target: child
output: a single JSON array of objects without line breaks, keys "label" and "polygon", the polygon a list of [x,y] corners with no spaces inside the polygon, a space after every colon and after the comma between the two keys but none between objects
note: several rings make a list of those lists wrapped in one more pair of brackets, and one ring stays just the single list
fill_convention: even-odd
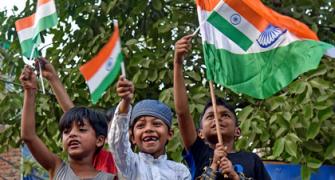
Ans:
[{"label": "child", "polygon": [[39,164],[48,171],[50,179],[99,179],[110,180],[114,179],[114,175],[97,171],[93,166],[93,158],[96,153],[100,151],[104,144],[107,133],[106,115],[83,107],[76,107],[69,110],[62,116],[59,125],[62,137],[63,147],[68,155],[68,163],[63,161],[49,150],[37,135],[35,129],[35,99],[37,88],[36,76],[31,68],[26,65],[20,77],[20,80],[24,88],[24,99],[21,124],[21,137]]},{"label": "child", "polygon": [[[116,110],[109,134],[108,139],[112,153],[115,155],[115,160],[119,173],[124,177],[129,180],[137,179],[142,180],[178,180],[191,179],[190,173],[186,166],[180,163],[167,160],[167,156],[165,151],[165,147],[168,141],[172,139],[173,133],[171,129],[172,113],[169,107],[162,103],[156,100],[143,100],[137,103],[131,112],[130,103],[133,96],[134,88],[131,82],[121,76],[118,81],[117,86],[117,93],[122,99]],[[129,140],[128,128],[130,132],[130,138],[133,144],[137,146],[140,152],[137,154],[132,151]]]},{"label": "child", "polygon": [[[46,79],[47,79],[55,95],[57,100],[63,111],[64,113],[75,106],[66,91],[63,85],[58,76],[56,71],[51,63],[49,63],[46,59],[42,58],[39,58],[36,62],[36,65],[38,69],[38,65],[37,63],[41,63],[42,67],[42,76]],[[102,171],[108,173],[117,174],[117,171],[112,154],[107,150],[103,149],[102,149],[94,156],[93,165],[97,170]],[[111,109],[106,113],[107,117],[107,122],[109,122],[112,118],[113,113],[109,111],[113,110]]]},{"label": "child", "polygon": [[260,158],[255,153],[239,152],[235,152],[234,147],[234,140],[240,136],[240,129],[238,126],[237,118],[234,109],[220,99],[217,100],[217,111],[223,140],[223,144],[219,144],[215,127],[214,114],[211,101],[209,101],[205,107],[200,120],[200,131],[198,136],[190,111],[189,113],[187,94],[183,74],[183,58],[190,49],[190,42],[192,38],[192,35],[188,35],[178,40],[175,46],[174,69],[174,97],[178,123],[185,148],[193,157],[196,168],[195,176],[198,177],[202,174],[202,178],[205,179],[209,177],[213,179],[223,179],[223,173],[227,175],[229,179],[242,179],[242,177],[257,179],[270,179],[270,178]]}]

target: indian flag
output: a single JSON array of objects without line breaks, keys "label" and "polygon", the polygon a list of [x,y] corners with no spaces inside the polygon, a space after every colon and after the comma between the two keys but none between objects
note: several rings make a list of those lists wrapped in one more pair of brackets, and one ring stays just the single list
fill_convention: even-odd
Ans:
[{"label": "indian flag", "polygon": [[20,19],[15,22],[16,29],[21,47],[22,53],[26,58],[35,57],[38,55],[37,51],[37,47],[40,42],[40,37],[39,33],[44,30],[52,27],[56,25],[58,21],[57,18],[57,14],[55,4],[53,0],[38,0],[36,12],[30,16]]},{"label": "indian flag", "polygon": [[319,41],[317,35],[304,24],[292,18],[280,14],[263,5],[260,0],[247,1],[243,0],[227,0],[223,1],[215,0],[196,0],[200,30],[202,38],[206,68],[207,79],[211,80],[228,88],[237,93],[242,93],[256,98],[263,99],[268,97],[279,91],[286,86],[301,74],[309,70],[317,68],[324,53],[325,54],[335,58],[335,49],[332,45]]},{"label": "indian flag", "polygon": [[89,62],[80,67],[80,70],[85,79],[91,94],[92,103],[96,104],[99,99],[100,99],[104,92],[117,77],[119,73],[121,65],[123,61],[123,56],[121,52],[121,45],[118,26],[116,22],[114,22],[114,32],[108,41],[96,56],[92,58]]}]

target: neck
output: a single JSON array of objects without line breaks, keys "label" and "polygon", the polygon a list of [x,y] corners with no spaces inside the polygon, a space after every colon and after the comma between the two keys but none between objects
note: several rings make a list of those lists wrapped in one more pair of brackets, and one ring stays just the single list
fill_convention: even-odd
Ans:
[{"label": "neck", "polygon": [[93,166],[92,156],[88,156],[81,159],[76,159],[69,157],[69,164],[74,173],[78,176],[82,178],[85,177],[85,178],[89,178],[94,177],[97,173],[96,169]]},{"label": "neck", "polygon": [[[231,153],[235,152],[234,145],[234,141],[235,143],[234,139],[228,139],[224,138],[222,139],[223,141],[223,145],[227,147],[227,151],[225,152],[230,153]],[[217,143],[219,142],[211,143],[209,141],[208,145],[213,149],[215,149],[216,143]]]}]

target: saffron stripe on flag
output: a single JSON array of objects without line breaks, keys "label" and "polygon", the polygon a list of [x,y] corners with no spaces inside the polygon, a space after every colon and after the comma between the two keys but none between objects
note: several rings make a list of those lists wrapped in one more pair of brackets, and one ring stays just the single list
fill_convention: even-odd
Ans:
[{"label": "saffron stripe on flag", "polygon": [[[121,52],[121,46],[120,41],[117,41],[115,45],[115,47],[112,51],[111,54],[108,55],[106,59],[103,59],[103,64],[101,64],[100,68],[96,70],[92,76],[90,77],[91,78],[86,80],[89,87],[91,93],[95,91],[100,85],[103,80],[107,75],[111,73],[112,70],[114,70],[116,63],[116,61],[118,57]],[[88,71],[87,71],[86,67],[90,67],[85,65],[88,63],[82,66],[85,66],[85,68],[83,68],[81,67],[80,66],[80,71],[81,71],[83,75],[87,76]]]},{"label": "saffron stripe on flag", "polygon": [[231,8],[233,9],[242,16],[256,28],[258,29],[258,31],[262,32],[268,27],[269,23],[261,16],[255,11],[248,6],[244,1],[238,0],[225,0],[224,2]]},{"label": "saffron stripe on flag", "polygon": [[232,25],[225,19],[219,14],[215,11],[213,11],[208,18],[207,21],[215,27],[229,38],[238,45],[244,50],[247,51],[249,47],[253,44],[253,41],[248,38],[245,34],[240,31],[235,27]]},{"label": "saffron stripe on flag", "polygon": [[120,42],[119,33],[119,32],[118,28],[114,28],[114,32],[112,36],[108,42],[99,52],[94,58],[79,68],[82,71],[86,73],[83,73],[84,78],[87,80],[91,79],[91,78],[95,73],[103,64],[105,61],[111,54],[116,45],[117,42]]}]

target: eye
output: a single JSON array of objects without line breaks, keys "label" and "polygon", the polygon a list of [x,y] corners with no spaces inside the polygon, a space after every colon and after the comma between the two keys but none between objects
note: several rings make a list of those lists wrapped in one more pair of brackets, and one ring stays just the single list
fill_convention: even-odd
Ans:
[{"label": "eye", "polygon": [[70,130],[67,128],[63,130],[63,134],[69,134]]},{"label": "eye", "polygon": [[143,123],[137,123],[135,126],[136,129],[140,129],[144,128],[145,124]]},{"label": "eye", "polygon": [[158,127],[162,126],[162,122],[158,121],[154,121],[153,124],[153,126]]},{"label": "eye", "polygon": [[212,112],[210,115],[209,113],[206,117],[207,120],[213,120],[214,118],[214,114]]},{"label": "eye", "polygon": [[230,118],[231,117],[229,113],[223,113],[223,115],[222,116],[226,118]]},{"label": "eye", "polygon": [[84,132],[88,131],[87,130],[87,128],[81,127],[80,126],[79,131]]}]

